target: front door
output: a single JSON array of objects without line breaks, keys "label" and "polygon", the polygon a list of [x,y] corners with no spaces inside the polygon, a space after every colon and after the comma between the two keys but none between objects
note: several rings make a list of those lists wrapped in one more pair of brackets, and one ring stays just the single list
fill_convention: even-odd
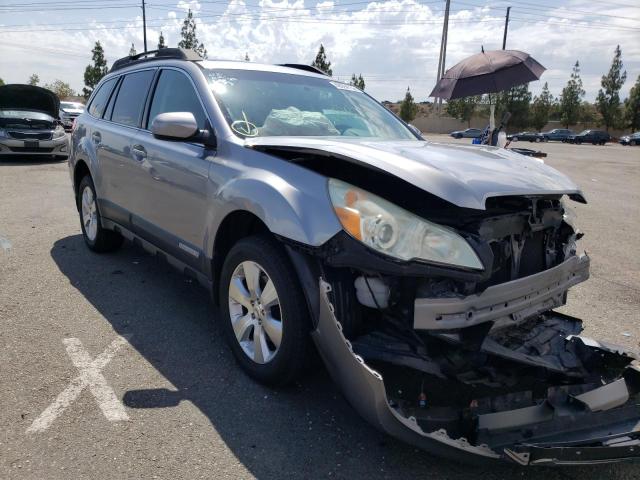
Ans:
[{"label": "front door", "polygon": [[160,139],[154,137],[150,132],[153,119],[159,114],[169,112],[192,112],[200,129],[206,128],[207,118],[203,106],[190,78],[182,70],[166,68],[160,72],[150,105],[147,125],[136,141],[137,148],[144,151],[145,159],[143,164],[145,201],[140,204],[139,218],[134,220],[153,237],[154,243],[193,267],[200,269],[204,258],[203,250],[208,199],[207,190],[210,161],[215,152],[195,142]]}]

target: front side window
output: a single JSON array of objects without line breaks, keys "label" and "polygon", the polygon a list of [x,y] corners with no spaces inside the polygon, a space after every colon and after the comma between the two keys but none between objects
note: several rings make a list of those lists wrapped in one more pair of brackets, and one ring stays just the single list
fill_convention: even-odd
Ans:
[{"label": "front side window", "polygon": [[224,69],[207,69],[205,73],[217,102],[235,134],[243,138],[261,136],[299,136],[360,137],[378,140],[418,140],[407,127],[385,108],[355,87],[323,78],[273,72]]},{"label": "front side window", "polygon": [[92,100],[88,110],[91,115],[100,119],[104,113],[104,112],[112,90],[115,84],[116,80],[115,78],[105,81],[96,93]]},{"label": "front side window", "polygon": [[174,70],[163,70],[160,75],[154,94],[149,115],[148,124],[147,128],[150,128],[153,120],[158,114],[169,112],[191,112],[195,118],[199,129],[205,129],[206,116],[199,100],[193,86],[185,74]]},{"label": "front side window", "polygon": [[111,116],[112,121],[120,124],[137,127],[139,125],[147,93],[154,74],[152,69],[143,71],[127,74],[123,80],[119,89],[117,95]]}]

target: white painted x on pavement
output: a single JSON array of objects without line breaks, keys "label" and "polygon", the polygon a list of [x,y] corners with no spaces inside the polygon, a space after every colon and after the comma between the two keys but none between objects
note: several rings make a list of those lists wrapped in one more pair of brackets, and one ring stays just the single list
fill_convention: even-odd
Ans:
[{"label": "white painted x on pavement", "polygon": [[32,433],[45,431],[64,410],[72,404],[86,387],[90,389],[105,417],[112,422],[125,420],[129,418],[122,404],[108,384],[101,371],[112,359],[120,348],[127,343],[131,335],[126,335],[117,338],[97,357],[92,360],[89,354],[83,346],[80,340],[76,338],[68,338],[63,340],[67,353],[78,370],[80,374],[72,380],[67,388],[59,394],[57,398],[33,422],[26,432]]}]

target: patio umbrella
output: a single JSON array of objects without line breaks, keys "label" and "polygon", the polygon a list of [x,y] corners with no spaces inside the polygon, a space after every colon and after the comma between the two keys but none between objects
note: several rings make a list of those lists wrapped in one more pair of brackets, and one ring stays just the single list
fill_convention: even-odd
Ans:
[{"label": "patio umbrella", "polygon": [[497,50],[478,53],[467,58],[446,71],[444,75],[438,82],[429,96],[447,99],[452,99],[487,93],[497,92],[538,79],[546,69],[527,53],[515,50]]}]

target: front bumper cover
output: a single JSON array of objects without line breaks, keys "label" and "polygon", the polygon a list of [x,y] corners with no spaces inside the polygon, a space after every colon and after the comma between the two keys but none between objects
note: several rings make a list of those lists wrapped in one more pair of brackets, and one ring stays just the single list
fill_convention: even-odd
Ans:
[{"label": "front bumper cover", "polygon": [[0,155],[10,155],[14,156],[21,155],[26,155],[30,156],[35,155],[60,156],[68,157],[70,150],[70,145],[69,134],[63,136],[55,139],[37,141],[37,147],[32,148],[26,146],[25,140],[20,139],[6,138],[0,139]]},{"label": "front bumper cover", "polygon": [[[343,334],[340,322],[336,319],[333,307],[328,298],[331,286],[320,278],[319,284],[320,294],[319,317],[317,327],[312,333],[312,337],[330,373],[351,405],[370,423],[394,437],[437,455],[472,463],[501,460],[505,460],[524,465],[590,464],[634,460],[640,459],[640,412],[637,405],[601,412],[587,412],[603,422],[611,415],[618,415],[618,422],[605,423],[605,429],[601,432],[584,426],[577,432],[580,438],[570,441],[555,440],[546,443],[506,445],[491,449],[485,442],[474,445],[464,438],[452,439],[445,430],[425,432],[413,417],[404,417],[394,408],[387,396],[382,376],[368,366],[360,356],[354,354],[351,344]],[[627,367],[625,378],[630,377],[624,385],[632,384],[638,387],[640,375],[636,367]],[[576,398],[577,402],[587,406],[606,403],[596,394],[596,398]],[[483,425],[500,433],[492,418],[484,418]],[[501,420],[518,421],[518,414],[513,410],[513,418],[505,411]],[[581,423],[570,415],[566,422]],[[598,348],[599,344],[584,342],[593,348]],[[617,396],[626,394],[616,387]],[[626,418],[620,413],[625,408]],[[538,410],[543,410],[549,406],[543,406]]]}]

